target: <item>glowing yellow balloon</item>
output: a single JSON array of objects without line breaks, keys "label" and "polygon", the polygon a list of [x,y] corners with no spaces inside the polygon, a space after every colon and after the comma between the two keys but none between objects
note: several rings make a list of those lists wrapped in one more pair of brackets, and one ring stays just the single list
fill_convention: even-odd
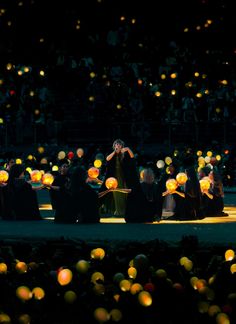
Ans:
[{"label": "glowing yellow balloon", "polygon": [[39,148],[38,146],[38,151],[40,154],[44,153],[45,150],[44,147],[40,146]]},{"label": "glowing yellow balloon", "polygon": [[168,191],[172,192],[176,190],[178,186],[178,183],[176,179],[168,179],[166,182],[166,187]]},{"label": "glowing yellow balloon", "polygon": [[102,161],[98,159],[97,158],[94,162],[94,167],[99,168],[102,166]]},{"label": "glowing yellow balloon", "polygon": [[90,254],[91,256],[91,258],[101,260],[105,257],[105,250],[101,248],[95,248],[97,249],[93,249]]},{"label": "glowing yellow balloon", "polygon": [[204,179],[199,180],[200,186],[200,188],[202,192],[210,189],[210,179],[207,177],[202,178]]},{"label": "glowing yellow balloon", "polygon": [[133,267],[129,267],[128,271],[128,275],[130,279],[131,278],[135,279],[137,275],[137,269]]},{"label": "glowing yellow balloon", "polygon": [[169,165],[172,163],[172,158],[168,156],[165,158],[165,162],[168,166]]},{"label": "glowing yellow balloon", "polygon": [[176,175],[176,179],[179,185],[184,185],[186,182],[188,178],[186,173],[182,172],[181,172]]},{"label": "glowing yellow balloon", "polygon": [[17,164],[22,164],[22,160],[19,158],[17,158],[15,162]]},{"label": "glowing yellow balloon", "polygon": [[230,270],[232,274],[235,273],[236,273],[236,264],[232,264],[230,268]]},{"label": "glowing yellow balloon", "polygon": [[42,177],[42,183],[45,185],[50,185],[52,184],[54,180],[54,176],[50,173],[45,173]]},{"label": "glowing yellow balloon", "polygon": [[33,170],[30,174],[30,175],[32,182],[40,182],[40,181],[42,177],[42,173],[38,170]]},{"label": "glowing yellow balloon", "polygon": [[125,279],[124,279],[120,281],[119,285],[121,290],[124,291],[129,291],[131,287],[131,282],[129,280]]},{"label": "glowing yellow balloon", "polygon": [[98,281],[100,281],[104,282],[104,275],[100,272],[94,272],[91,277],[91,282],[95,284],[97,284]]},{"label": "glowing yellow balloon", "polygon": [[7,272],[7,265],[4,263],[0,263],[0,274],[6,274]]},{"label": "glowing yellow balloon", "polygon": [[212,151],[207,151],[207,155],[208,157],[212,157],[213,154]]},{"label": "glowing yellow balloon", "polygon": [[5,170],[0,170],[0,183],[6,183],[8,181],[9,175],[7,171]]},{"label": "glowing yellow balloon", "polygon": [[235,255],[235,253],[232,249],[228,249],[225,253],[225,259],[226,261],[230,261],[234,259]]}]

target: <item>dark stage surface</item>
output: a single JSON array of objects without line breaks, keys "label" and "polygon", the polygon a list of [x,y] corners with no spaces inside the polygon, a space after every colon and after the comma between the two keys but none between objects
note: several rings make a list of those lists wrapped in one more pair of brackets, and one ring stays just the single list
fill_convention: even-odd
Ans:
[{"label": "dark stage surface", "polygon": [[36,241],[65,239],[66,240],[84,241],[89,243],[106,244],[112,243],[143,242],[143,243],[154,240],[164,241],[171,245],[178,245],[183,236],[196,236],[200,244],[206,246],[220,245],[229,246],[236,246],[236,192],[225,193],[225,211],[230,215],[226,217],[209,217],[202,220],[194,221],[171,221],[167,218],[158,223],[132,224],[126,224],[123,219],[111,218],[102,218],[100,224],[55,224],[53,221],[53,212],[50,208],[47,191],[39,193],[40,212],[44,219],[41,221],[0,221],[0,240],[15,240]]}]

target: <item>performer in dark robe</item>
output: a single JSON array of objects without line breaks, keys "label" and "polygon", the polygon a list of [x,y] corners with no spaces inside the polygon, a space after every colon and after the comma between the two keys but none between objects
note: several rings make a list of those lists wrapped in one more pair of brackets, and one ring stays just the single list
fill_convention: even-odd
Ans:
[{"label": "performer in dark robe", "polygon": [[126,222],[141,222],[145,221],[145,217],[143,212],[143,208],[141,202],[143,195],[142,189],[140,183],[138,173],[135,162],[134,155],[130,148],[125,146],[123,140],[118,139],[113,142],[113,151],[106,158],[107,163],[106,167],[105,176],[103,183],[100,189],[100,193],[107,189],[105,185],[106,181],[109,177],[113,177],[117,179],[118,183],[118,188],[125,189],[131,189],[131,192],[127,193],[119,192],[110,192],[101,198],[100,199],[100,204],[105,204],[105,209],[109,211],[112,215],[116,216],[125,217]]},{"label": "performer in dark robe", "polygon": [[6,200],[8,205],[7,209],[9,210],[8,219],[17,220],[42,220],[40,213],[38,203],[37,195],[35,190],[41,189],[43,187],[37,187],[33,188],[31,184],[25,180],[24,175],[25,169],[24,165],[20,164],[13,164],[9,172],[9,178],[7,186]]}]

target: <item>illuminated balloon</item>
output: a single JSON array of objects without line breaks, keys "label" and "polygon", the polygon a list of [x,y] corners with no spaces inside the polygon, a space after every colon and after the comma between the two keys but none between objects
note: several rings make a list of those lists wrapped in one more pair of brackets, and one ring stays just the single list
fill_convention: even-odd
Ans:
[{"label": "illuminated balloon", "polygon": [[91,258],[101,260],[105,257],[105,253],[104,249],[100,248],[95,248],[97,249],[93,249],[90,254],[91,256]]},{"label": "illuminated balloon", "polygon": [[33,170],[30,174],[30,175],[32,182],[40,182],[40,181],[42,177],[42,173],[38,170]]},{"label": "illuminated balloon", "polygon": [[177,189],[178,185],[178,183],[176,179],[168,179],[166,182],[166,187],[169,192],[173,192]]},{"label": "illuminated balloon", "polygon": [[134,295],[138,293],[143,290],[143,289],[142,285],[138,283],[135,283],[131,285],[130,292],[133,296]]},{"label": "illuminated balloon", "polygon": [[88,170],[88,176],[93,179],[95,179],[99,176],[99,172],[100,172],[98,168],[94,167],[90,167]]},{"label": "illuminated balloon", "polygon": [[181,172],[176,175],[176,179],[179,185],[184,185],[186,182],[188,178],[186,174],[187,173]]},{"label": "illuminated balloon", "polygon": [[118,187],[118,183],[117,179],[113,177],[110,177],[106,179],[105,184],[107,189],[116,189]]},{"label": "illuminated balloon", "polygon": [[131,282],[129,280],[125,279],[124,279],[120,281],[119,285],[121,290],[124,291],[129,291],[131,287]]},{"label": "illuminated balloon", "polygon": [[80,159],[84,154],[84,150],[82,148],[78,148],[76,152],[77,155]]},{"label": "illuminated balloon", "polygon": [[16,289],[16,296],[20,299],[24,301],[26,301],[32,298],[32,293],[30,289],[26,286],[21,286]]},{"label": "illuminated balloon", "polygon": [[92,283],[97,284],[98,281],[100,281],[104,282],[104,275],[100,272],[94,272],[91,277],[91,282],[94,282]]},{"label": "illuminated balloon", "polygon": [[7,272],[7,265],[4,263],[0,263],[0,274],[6,274]]},{"label": "illuminated balloon", "polygon": [[169,165],[172,163],[172,158],[168,156],[165,158],[165,162],[168,166]]},{"label": "illuminated balloon", "polygon": [[32,293],[34,297],[36,300],[40,300],[44,298],[45,297],[45,293],[43,289],[39,287],[35,287],[34,289],[33,287]]},{"label": "illuminated balloon", "polygon": [[42,177],[42,183],[45,185],[50,185],[52,184],[54,180],[54,176],[53,175],[49,173],[45,173]]},{"label": "illuminated balloon", "polygon": [[165,163],[163,160],[158,160],[156,164],[157,168],[161,168],[160,169],[164,167]]},{"label": "illuminated balloon", "polygon": [[69,151],[67,155],[69,159],[72,159],[74,156],[74,154],[71,150],[70,153]]},{"label": "illuminated balloon", "polygon": [[94,162],[94,167],[96,168],[100,168],[102,165],[102,161],[98,159],[97,158]]},{"label": "illuminated balloon", "polygon": [[210,181],[209,177],[204,177],[203,179],[199,180],[200,186],[202,192],[205,191],[209,190],[210,186]]},{"label": "illuminated balloon", "polygon": [[7,171],[5,170],[0,170],[0,183],[6,183],[8,181],[9,175]]},{"label": "illuminated balloon", "polygon": [[15,267],[17,272],[21,274],[24,273],[26,273],[28,269],[28,267],[26,263],[24,262],[19,261],[19,262],[16,263]]},{"label": "illuminated balloon", "polygon": [[142,291],[138,294],[138,298],[139,302],[141,305],[146,307],[151,306],[152,302],[152,297],[150,293],[146,291]]},{"label": "illuminated balloon", "polygon": [[225,259],[226,261],[230,261],[234,259],[235,255],[235,253],[232,249],[228,249],[225,253]]},{"label": "illuminated balloon", "polygon": [[45,149],[44,151],[44,147],[40,146],[39,148],[38,146],[38,151],[40,154],[44,153]]},{"label": "illuminated balloon", "polygon": [[66,153],[64,151],[60,151],[58,154],[58,159],[61,160],[65,158],[66,157]]},{"label": "illuminated balloon", "polygon": [[73,275],[70,269],[64,269],[60,270],[58,274],[57,279],[60,285],[63,286],[69,284],[71,282]]}]

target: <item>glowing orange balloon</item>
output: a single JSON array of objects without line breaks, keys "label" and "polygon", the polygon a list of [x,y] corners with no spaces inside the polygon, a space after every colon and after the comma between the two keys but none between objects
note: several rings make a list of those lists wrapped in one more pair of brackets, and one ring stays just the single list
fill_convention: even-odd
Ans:
[{"label": "glowing orange balloon", "polygon": [[42,173],[38,170],[33,170],[30,174],[30,175],[32,182],[38,182],[40,181],[42,177]]},{"label": "glowing orange balloon", "polygon": [[176,179],[170,179],[166,181],[166,186],[167,190],[169,190],[171,192],[175,191],[177,189],[178,185],[178,183]]},{"label": "glowing orange balloon", "polygon": [[52,184],[54,180],[54,176],[53,175],[49,173],[45,173],[42,177],[42,183],[45,185],[50,185]]},{"label": "glowing orange balloon", "polygon": [[62,269],[58,274],[57,279],[60,285],[63,286],[64,286],[70,283],[72,280],[73,275],[71,270],[69,269]]},{"label": "glowing orange balloon", "polygon": [[116,189],[118,187],[118,183],[117,179],[113,177],[110,177],[106,179],[105,184],[107,189]]},{"label": "glowing orange balloon", "polygon": [[186,174],[187,173],[181,172],[177,174],[176,179],[179,185],[184,185],[186,182],[188,178]]},{"label": "glowing orange balloon", "polygon": [[95,167],[92,167],[88,169],[88,176],[93,179],[96,179],[98,177],[99,173],[99,169]]},{"label": "glowing orange balloon", "polygon": [[0,183],[4,183],[8,181],[6,180],[8,180],[9,176],[8,172],[4,170],[0,170]]}]

